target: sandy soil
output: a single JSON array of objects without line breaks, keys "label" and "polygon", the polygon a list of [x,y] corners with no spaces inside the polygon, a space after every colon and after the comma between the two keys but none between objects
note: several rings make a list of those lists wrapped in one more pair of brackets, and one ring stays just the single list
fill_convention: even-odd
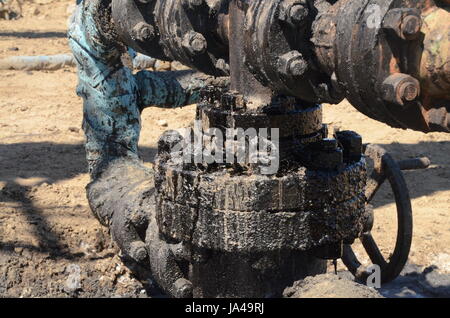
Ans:
[{"label": "sandy soil", "polygon": [[[0,296],[12,297],[49,296],[77,296],[81,297],[104,296],[147,296],[153,292],[151,281],[138,281],[123,264],[105,229],[101,227],[89,211],[84,188],[89,180],[86,170],[83,145],[84,137],[81,128],[82,102],[74,93],[77,80],[74,68],[48,72],[0,71]],[[431,267],[441,274],[450,275],[450,149],[450,134],[436,133],[430,134],[394,129],[365,117],[345,102],[336,106],[325,106],[325,122],[341,128],[354,130],[362,134],[365,142],[380,144],[388,149],[398,160],[428,155],[433,165],[426,171],[406,172],[406,178],[410,189],[414,212],[415,231],[410,261],[418,272]],[[41,0],[25,3],[24,18],[10,21],[0,20],[0,58],[18,55],[43,55],[69,52],[65,33],[70,6],[74,1]],[[194,117],[195,106],[189,106],[182,109],[162,109],[150,108],[144,111],[141,144],[142,157],[150,164],[154,155],[157,138],[164,130],[187,126]],[[397,225],[392,193],[385,187],[377,195],[374,235],[383,253],[388,256],[393,247]],[[167,119],[168,127],[158,126],[159,119]],[[363,259],[365,255],[361,249],[357,248],[358,255]]]}]

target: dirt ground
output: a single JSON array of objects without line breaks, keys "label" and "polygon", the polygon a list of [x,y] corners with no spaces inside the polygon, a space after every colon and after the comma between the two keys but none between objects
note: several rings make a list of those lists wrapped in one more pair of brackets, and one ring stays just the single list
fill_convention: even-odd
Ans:
[{"label": "dirt ground", "polygon": [[[82,101],[74,94],[77,80],[75,68],[54,71],[0,71],[0,296],[11,297],[143,297],[152,296],[152,281],[138,281],[123,264],[106,231],[91,214],[85,196],[85,187],[88,182],[83,144],[84,136],[81,129]],[[425,171],[406,172],[414,213],[414,236],[409,265],[404,276],[419,281],[415,275],[432,272],[441,275],[436,290],[444,290],[436,296],[450,296],[442,281],[450,277],[450,155],[450,134],[439,133],[425,134],[417,132],[394,129],[365,117],[345,102],[339,105],[325,106],[325,122],[341,128],[355,130],[363,136],[365,142],[379,144],[386,148],[398,159],[428,156],[433,165]],[[22,55],[44,55],[70,52],[65,35],[70,9],[75,1],[26,1],[23,18],[16,20],[0,20],[0,58]],[[141,149],[143,158],[150,165],[154,155],[157,138],[165,130],[187,126],[194,119],[195,105],[179,109],[165,109],[149,108],[144,111]],[[397,225],[393,196],[386,186],[377,196],[376,201],[374,236],[383,253],[388,256],[394,245]],[[407,283],[397,286],[388,296],[419,297],[431,295],[412,288],[405,291]],[[362,260],[366,257],[359,246],[356,251]],[[157,122],[164,118],[169,126],[161,127]],[[345,270],[340,262],[339,270]]]}]

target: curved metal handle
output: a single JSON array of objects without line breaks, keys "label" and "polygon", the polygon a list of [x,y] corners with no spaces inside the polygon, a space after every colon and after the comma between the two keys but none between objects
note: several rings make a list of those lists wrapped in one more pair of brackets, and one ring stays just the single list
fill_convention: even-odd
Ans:
[{"label": "curved metal handle", "polygon": [[[360,238],[362,244],[373,264],[379,265],[381,269],[381,282],[386,283],[393,280],[399,275],[407,261],[412,241],[413,227],[413,221],[411,203],[408,189],[403,175],[402,170],[426,169],[430,164],[429,158],[420,158],[401,161],[397,162],[381,147],[374,145],[367,145],[365,151],[365,155],[374,161],[374,169],[369,177],[366,189],[366,195],[368,208],[378,190],[387,178],[395,197],[397,210],[398,226],[397,237],[394,251],[391,257],[387,261],[383,256],[370,232],[373,224],[368,226],[367,230]],[[366,267],[359,262],[350,245],[345,245],[342,259],[344,263],[357,280],[364,280],[367,276]]]}]

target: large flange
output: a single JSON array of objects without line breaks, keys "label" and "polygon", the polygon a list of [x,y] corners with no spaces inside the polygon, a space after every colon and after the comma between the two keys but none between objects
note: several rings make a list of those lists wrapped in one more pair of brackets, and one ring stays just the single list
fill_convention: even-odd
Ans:
[{"label": "large flange", "polygon": [[333,87],[329,76],[315,67],[314,54],[311,48],[309,30],[314,17],[313,11],[307,1],[301,0],[276,0],[274,1],[251,1],[247,10],[243,43],[246,56],[246,64],[250,70],[263,85],[272,88],[275,92],[297,97],[309,102],[322,103],[320,102],[337,103],[344,98]]},{"label": "large flange", "polygon": [[[245,164],[232,165],[226,164],[187,163],[182,160],[181,150],[172,146],[182,144],[182,136],[175,132],[167,132],[160,140],[155,170],[155,185],[157,192],[157,223],[162,234],[170,240],[186,242],[199,248],[232,253],[253,253],[285,250],[308,251],[346,241],[352,241],[361,234],[367,219],[364,193],[366,178],[365,160],[361,155],[362,143],[359,135],[349,132],[340,132],[335,139],[327,139],[321,132],[321,118],[320,107],[302,109],[293,103],[293,116],[284,117],[286,126],[297,125],[298,129],[286,130],[284,138],[288,140],[298,140],[297,149],[300,154],[291,154],[287,163],[282,163],[279,172],[265,176],[256,169],[247,168]],[[197,113],[207,129],[214,126],[237,128],[236,123],[257,123],[256,119],[261,119],[263,125],[278,125],[283,122],[277,117],[284,115],[268,112],[252,112],[244,108],[236,109],[235,102],[221,108],[206,102],[199,105]],[[309,129],[320,134],[318,140],[303,140],[302,132],[311,135]],[[278,110],[290,111],[284,103]],[[221,96],[228,100],[230,96],[226,93]],[[311,125],[316,117],[316,126]]]},{"label": "large flange", "polygon": [[365,198],[357,188],[351,181],[359,181],[359,187],[364,188],[365,166],[363,160],[348,167],[341,173],[327,174],[301,169],[283,177],[253,176],[234,176],[224,171],[213,173],[202,173],[198,171],[184,171],[167,163],[157,162],[157,220],[160,231],[172,239],[179,241],[187,241],[198,247],[229,252],[267,252],[287,249],[305,251],[318,247],[358,237],[362,230],[365,217]]},{"label": "large flange", "polygon": [[112,16],[116,26],[116,31],[123,42],[137,51],[161,60],[176,60],[204,73],[217,76],[228,75],[228,34],[226,29],[227,23],[227,9],[228,1],[224,0],[210,1],[195,1],[195,6],[192,1],[184,0],[159,0],[149,1],[127,0],[112,0]]},{"label": "large flange", "polygon": [[[361,1],[341,0],[318,16],[313,26],[313,41],[319,66],[332,76],[333,81],[345,94],[350,103],[361,112],[372,118],[398,128],[408,128],[425,132],[434,131],[448,131],[448,102],[442,97],[448,90],[448,80],[444,80],[445,66],[448,56],[448,43],[444,34],[448,27],[448,22],[438,22],[448,16],[448,11],[442,1],[398,0],[367,0]],[[437,46],[432,38],[442,38]]]}]

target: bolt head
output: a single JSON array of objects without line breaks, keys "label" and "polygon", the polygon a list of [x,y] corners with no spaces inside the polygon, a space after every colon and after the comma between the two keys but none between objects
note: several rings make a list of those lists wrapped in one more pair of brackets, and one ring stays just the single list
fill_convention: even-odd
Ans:
[{"label": "bolt head", "polygon": [[207,42],[203,35],[199,33],[192,31],[185,35],[182,42],[182,46],[186,49],[187,49],[190,54],[195,55],[199,55],[205,53],[205,52],[207,48]]},{"label": "bolt head", "polygon": [[291,75],[296,76],[301,76],[305,73],[307,68],[307,64],[305,60],[302,58],[300,59],[296,59],[290,63],[289,67],[289,71]]},{"label": "bolt head", "polygon": [[304,24],[309,13],[308,7],[306,1],[302,0],[285,0],[280,4],[279,17],[280,20],[289,24],[295,27]]},{"label": "bolt head", "polygon": [[145,245],[145,243],[140,241],[135,241],[130,244],[130,247],[129,254],[135,261],[140,262],[144,262],[147,257],[147,251]]},{"label": "bolt head", "polygon": [[180,278],[175,281],[173,288],[174,286],[174,291],[175,295],[173,295],[177,298],[192,298],[193,292],[193,287],[191,282],[184,278]]},{"label": "bolt head", "polygon": [[409,16],[404,17],[401,28],[404,38],[408,40],[417,38],[420,33],[422,25],[422,19],[418,16],[413,15],[409,15]]},{"label": "bolt head", "polygon": [[405,102],[409,102],[413,101],[419,97],[420,93],[420,84],[418,80],[411,76],[407,74],[400,73],[396,73],[391,75],[384,80],[382,87],[383,97],[385,101],[403,106]]},{"label": "bolt head", "polygon": [[278,61],[278,66],[282,74],[286,76],[292,76],[296,77],[303,76],[307,70],[308,66],[307,62],[303,58],[302,54],[297,51],[291,51],[281,56]]},{"label": "bolt head", "polygon": [[216,62],[215,67],[223,72],[227,74],[229,74],[230,69],[229,68],[229,64],[223,59],[218,59]]},{"label": "bolt head", "polygon": [[292,23],[298,25],[303,24],[306,20],[307,17],[309,13],[309,12],[308,8],[303,4],[299,3],[294,5],[290,8],[289,12],[289,16]]},{"label": "bolt head", "polygon": [[386,30],[397,35],[400,38],[404,40],[415,40],[420,35],[420,31],[422,26],[422,19],[420,15],[421,14],[418,9],[404,8],[396,8],[388,11],[384,17],[382,26]]},{"label": "bolt head", "polygon": [[419,87],[414,83],[410,82],[406,82],[401,84],[398,89],[399,91],[398,93],[404,101],[412,101],[416,99],[418,97],[419,93]]},{"label": "bolt head", "polygon": [[132,35],[135,40],[142,41],[149,41],[153,39],[155,35],[154,27],[144,22],[138,22],[140,23],[136,24],[132,30]]}]

